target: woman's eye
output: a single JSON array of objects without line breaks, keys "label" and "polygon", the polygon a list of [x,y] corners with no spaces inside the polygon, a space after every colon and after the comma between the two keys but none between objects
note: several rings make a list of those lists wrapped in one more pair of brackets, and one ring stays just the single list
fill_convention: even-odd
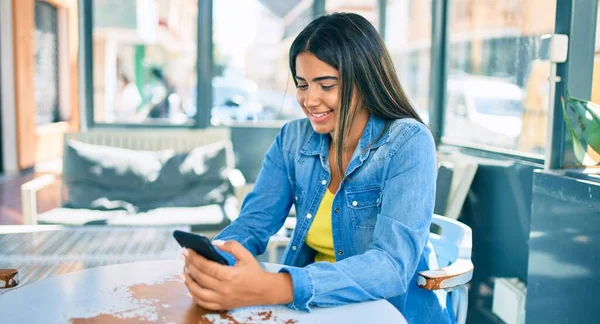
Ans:
[{"label": "woman's eye", "polygon": [[299,84],[298,86],[297,84],[297,88],[301,90],[306,90],[308,87],[308,85]]},{"label": "woman's eye", "polygon": [[326,91],[333,89],[336,85],[322,85],[322,89]]}]

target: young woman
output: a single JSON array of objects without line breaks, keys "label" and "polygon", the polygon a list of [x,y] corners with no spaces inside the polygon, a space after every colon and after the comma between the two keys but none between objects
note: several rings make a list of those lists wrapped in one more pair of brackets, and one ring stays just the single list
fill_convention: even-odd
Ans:
[{"label": "young woman", "polygon": [[[186,284],[196,304],[209,309],[227,309],[260,304],[288,304],[291,308],[309,311],[311,306],[326,307],[385,298],[398,308],[410,323],[451,323],[452,314],[445,293],[423,290],[416,285],[417,272],[437,266],[428,239],[433,210],[437,169],[435,147],[430,131],[421,121],[403,91],[384,43],[372,25],[359,15],[338,13],[318,18],[309,24],[293,42],[290,52],[290,69],[297,87],[297,99],[307,118],[286,123],[268,151],[253,190],[244,201],[239,218],[221,232],[214,242],[233,266],[223,266],[205,259],[190,250],[184,250]],[[293,203],[296,209],[297,224],[284,256],[284,268],[278,273],[267,273],[252,256],[264,253],[270,237],[282,227]]]}]

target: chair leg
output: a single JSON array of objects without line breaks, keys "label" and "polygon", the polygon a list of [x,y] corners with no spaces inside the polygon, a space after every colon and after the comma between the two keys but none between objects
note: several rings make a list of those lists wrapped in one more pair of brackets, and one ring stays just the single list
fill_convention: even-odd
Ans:
[{"label": "chair leg", "polygon": [[467,312],[468,308],[468,290],[466,285],[461,285],[455,292],[459,292],[459,296],[458,307],[457,319],[456,323],[458,324],[462,324],[466,323]]},{"label": "chair leg", "polygon": [[459,300],[461,293],[459,289],[456,289],[449,292],[450,293],[452,308],[455,318],[458,318],[458,314],[459,310],[458,308],[459,304]]}]

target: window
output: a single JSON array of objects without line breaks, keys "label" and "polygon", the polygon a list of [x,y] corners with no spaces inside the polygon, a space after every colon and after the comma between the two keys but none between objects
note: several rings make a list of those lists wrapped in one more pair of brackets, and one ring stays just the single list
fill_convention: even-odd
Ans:
[{"label": "window", "polygon": [[449,38],[449,67],[443,141],[513,151],[543,156],[545,149],[549,84],[547,80],[550,69],[549,63],[540,61],[537,56],[541,35],[554,32],[556,1],[540,2],[486,1],[455,0],[450,9]]},{"label": "window", "polygon": [[296,36],[311,20],[313,16],[312,1],[297,1],[219,0],[213,3],[214,76],[212,80],[213,92],[213,105],[211,113],[211,125],[229,125],[237,123],[255,123],[260,121],[289,120],[304,117],[297,101],[295,87],[289,71],[288,55],[291,44]]},{"label": "window", "polygon": [[401,84],[421,117],[427,123],[428,121],[429,91],[431,54],[431,26],[432,20],[431,11],[432,1],[388,0],[386,10],[385,42],[394,63],[395,68],[400,80]]},{"label": "window", "polygon": [[34,55],[35,59],[34,84],[34,96],[36,111],[36,118],[35,120],[37,125],[48,124],[62,120],[59,110],[59,73],[58,50],[58,12],[57,8],[48,3],[38,0],[35,3]]},{"label": "window", "polygon": [[93,98],[95,123],[119,123],[168,124],[189,125],[193,124],[196,111],[196,86],[198,0],[93,0]]},{"label": "window", "polygon": [[379,31],[379,8],[377,0],[326,0],[326,13],[343,12],[355,13],[364,17]]}]

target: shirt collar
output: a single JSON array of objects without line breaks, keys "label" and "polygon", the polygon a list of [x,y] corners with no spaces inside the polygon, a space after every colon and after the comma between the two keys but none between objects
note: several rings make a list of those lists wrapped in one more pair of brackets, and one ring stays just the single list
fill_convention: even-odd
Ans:
[{"label": "shirt collar", "polygon": [[[378,117],[371,115],[359,141],[358,147],[360,150],[361,159],[365,159],[369,150],[375,149],[389,141],[389,129],[374,143],[369,148],[369,146],[381,133],[386,125],[386,121]],[[305,155],[317,155],[322,154],[326,156],[330,136],[327,134],[319,134],[313,131],[311,135],[299,152]]]}]

